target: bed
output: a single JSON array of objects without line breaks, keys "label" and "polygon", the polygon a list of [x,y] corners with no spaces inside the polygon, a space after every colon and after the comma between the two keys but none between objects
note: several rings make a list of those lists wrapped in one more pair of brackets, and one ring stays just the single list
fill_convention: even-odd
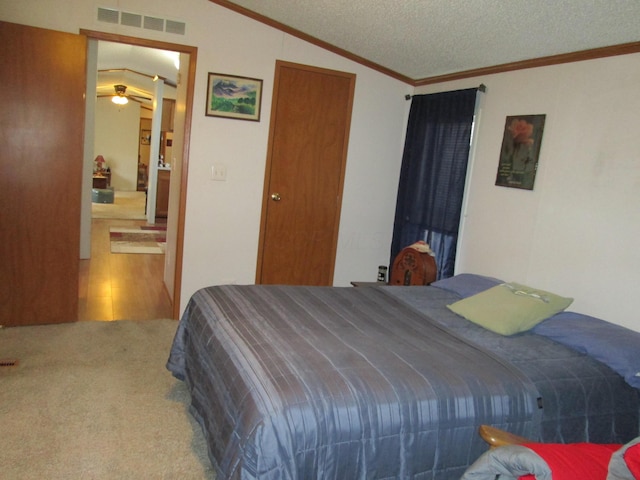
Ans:
[{"label": "bed", "polygon": [[640,403],[639,390],[625,381],[625,377],[600,361],[531,330],[511,336],[498,335],[454,313],[448,305],[490,289],[500,281],[475,275],[463,275],[425,287],[318,287],[258,285],[232,285],[203,288],[192,296],[179,324],[167,364],[174,376],[186,382],[191,395],[191,412],[201,426],[219,479],[382,479],[401,478],[457,479],[487,448],[476,433],[480,424],[492,425],[525,437],[547,442],[589,441],[620,444],[638,436]]}]

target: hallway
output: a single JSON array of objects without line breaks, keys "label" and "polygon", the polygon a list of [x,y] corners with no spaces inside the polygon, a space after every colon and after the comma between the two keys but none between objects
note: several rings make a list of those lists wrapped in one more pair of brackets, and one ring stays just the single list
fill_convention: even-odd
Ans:
[{"label": "hallway", "polygon": [[80,260],[78,321],[91,320],[106,321],[127,319],[136,320],[171,318],[171,303],[163,281],[164,255],[152,254],[112,254],[110,251],[109,226],[124,226],[145,225],[146,221],[140,220],[92,218],[91,260]]}]

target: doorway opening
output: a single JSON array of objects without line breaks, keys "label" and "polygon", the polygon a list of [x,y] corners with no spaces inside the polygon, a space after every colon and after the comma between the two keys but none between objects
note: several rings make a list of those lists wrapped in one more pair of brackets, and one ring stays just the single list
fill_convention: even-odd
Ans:
[{"label": "doorway opening", "polygon": [[150,224],[167,218],[171,167],[171,163],[177,160],[172,148],[175,110],[181,56],[179,52],[99,40],[97,44],[97,59],[96,92],[93,139],[92,204],[92,218],[147,219]]},{"label": "doorway opening", "polygon": [[[197,49],[193,47],[88,31],[81,31],[88,39],[87,97],[96,92],[96,102],[87,101],[82,210],[79,320],[95,320],[174,318],[179,317],[188,148]],[[120,227],[166,229],[163,254],[143,254],[111,253],[110,230],[115,221]],[[140,196],[144,195],[144,218],[93,218],[94,182],[96,177],[108,176],[114,199],[130,197],[136,204],[134,213],[139,216]],[[98,121],[101,105],[107,107],[114,96],[106,89],[125,84],[129,103],[132,107],[127,113],[132,131],[127,132],[128,142],[114,142],[113,126]],[[167,72],[153,67],[154,58],[168,53],[181,62],[173,81]],[[95,159],[111,147],[110,142],[125,151],[110,151],[100,172],[96,172]],[[103,46],[110,56],[109,65],[98,59]],[[124,58],[113,57],[114,52],[124,53]],[[170,149],[166,148],[167,138],[171,138]],[[118,112],[117,108],[111,112],[123,113],[126,105]],[[156,200],[166,202],[158,207]],[[170,93],[165,97],[165,84]],[[157,98],[164,98],[165,102],[156,102]],[[105,130],[98,131],[98,124]]]}]

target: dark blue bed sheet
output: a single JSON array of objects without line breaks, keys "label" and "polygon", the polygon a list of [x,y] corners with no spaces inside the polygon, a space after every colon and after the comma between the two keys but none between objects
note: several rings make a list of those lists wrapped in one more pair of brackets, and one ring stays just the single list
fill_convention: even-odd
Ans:
[{"label": "dark blue bed sheet", "polygon": [[[530,438],[596,438],[632,438],[638,427],[638,395],[606,367],[598,365],[579,366],[585,358],[541,336],[525,342],[526,335],[515,338],[491,338],[446,309],[454,294],[431,287],[345,288],[253,285],[212,287],[198,291],[191,299],[178,328],[167,366],[174,375],[186,382],[192,397],[191,411],[204,430],[211,458],[221,479],[381,479],[402,478],[457,479],[486,448],[477,434],[479,424],[490,424]],[[438,322],[428,318],[439,314]],[[560,357],[550,352],[561,351]]]}]

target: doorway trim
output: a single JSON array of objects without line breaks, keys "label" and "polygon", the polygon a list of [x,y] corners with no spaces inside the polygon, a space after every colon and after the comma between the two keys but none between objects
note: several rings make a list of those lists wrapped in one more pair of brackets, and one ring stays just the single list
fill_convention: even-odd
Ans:
[{"label": "doorway trim", "polygon": [[87,41],[92,40],[106,41],[158,49],[175,51],[189,55],[189,64],[187,78],[181,80],[186,82],[186,97],[184,131],[184,141],[182,155],[181,174],[178,204],[174,282],[172,306],[172,318],[177,320],[180,315],[180,295],[182,283],[182,269],[183,257],[187,183],[189,159],[191,123],[196,72],[197,52],[197,47],[160,41],[151,40],[96,31],[81,29],[79,33],[87,37]]}]

